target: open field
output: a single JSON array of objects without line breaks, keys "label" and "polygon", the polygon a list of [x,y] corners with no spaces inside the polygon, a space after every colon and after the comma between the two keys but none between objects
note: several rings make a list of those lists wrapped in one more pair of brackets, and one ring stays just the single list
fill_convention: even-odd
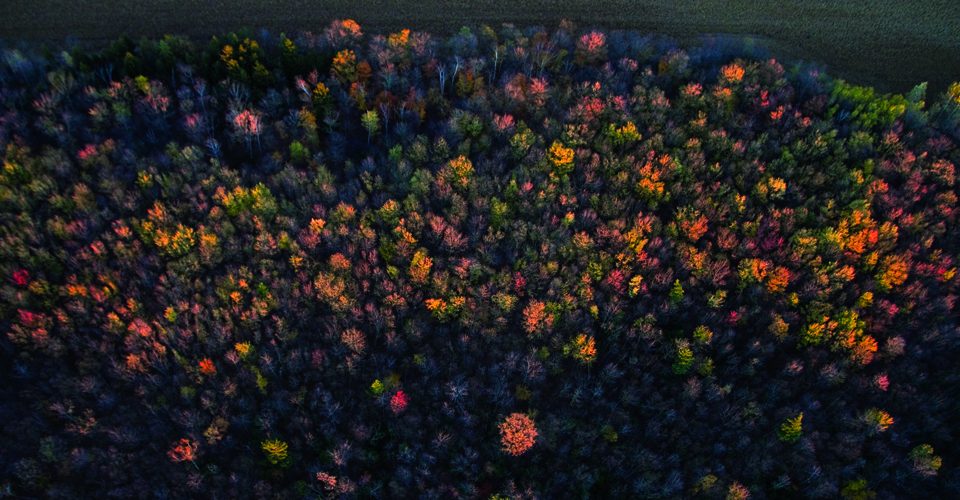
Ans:
[{"label": "open field", "polygon": [[455,1],[445,0],[332,0],[322,1],[290,0],[260,1],[184,0],[129,1],[5,0],[0,7],[0,38],[61,40],[69,36],[93,40],[112,38],[125,34],[134,36],[172,33],[203,36],[244,27],[291,31],[317,29],[333,18],[354,17],[368,30],[386,30],[405,27],[449,33],[463,25],[511,23],[554,25],[565,17],[583,26],[594,25],[611,29],[628,28],[670,35],[686,41],[706,32],[756,36],[781,57],[823,62],[832,73],[859,83],[875,85],[883,90],[906,91],[920,81],[930,81],[931,90],[942,91],[950,81],[960,79],[960,11],[953,0],[872,0],[866,3],[831,0],[612,0],[601,2],[585,0],[503,2],[490,0]]}]

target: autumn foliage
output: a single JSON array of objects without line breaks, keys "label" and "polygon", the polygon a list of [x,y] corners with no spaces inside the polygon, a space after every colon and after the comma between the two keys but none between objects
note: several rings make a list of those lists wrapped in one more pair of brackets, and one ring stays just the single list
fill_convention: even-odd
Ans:
[{"label": "autumn foliage", "polygon": [[511,455],[517,456],[523,454],[534,446],[538,433],[535,424],[531,418],[524,414],[520,413],[513,413],[507,417],[499,426],[502,447],[505,452]]},{"label": "autumn foliage", "polygon": [[194,461],[196,457],[197,443],[187,438],[181,438],[168,452],[168,456],[173,462]]},{"label": "autumn foliage", "polygon": [[406,408],[408,404],[408,398],[406,394],[403,390],[398,390],[391,398],[390,403],[391,411],[396,414],[403,412]]},{"label": "autumn foliage", "polygon": [[576,27],[566,21],[554,30],[518,25],[467,27],[444,37],[406,28],[380,33],[342,19],[305,33],[233,33],[204,41],[175,37],[43,48],[25,44],[0,48],[0,475],[0,497],[50,498],[960,498],[958,377],[960,84],[939,95],[922,85],[903,95],[845,82],[807,65],[788,66],[725,38],[686,48],[659,36]]}]

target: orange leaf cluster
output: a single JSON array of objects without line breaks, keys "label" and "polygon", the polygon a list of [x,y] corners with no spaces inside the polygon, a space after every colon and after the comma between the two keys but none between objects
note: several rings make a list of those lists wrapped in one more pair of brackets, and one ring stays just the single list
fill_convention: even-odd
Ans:
[{"label": "orange leaf cluster", "polygon": [[448,301],[441,298],[429,298],[425,299],[426,308],[430,311],[435,318],[441,321],[445,321],[460,313],[466,302],[465,297],[461,296],[455,296]]},{"label": "orange leaf cluster", "polygon": [[574,341],[574,357],[584,363],[588,364],[592,362],[596,359],[597,353],[596,345],[594,337],[583,334],[579,334]]},{"label": "orange leaf cluster", "polygon": [[353,36],[358,37],[362,35],[361,27],[355,20],[351,19],[343,19],[345,20],[336,21],[332,22],[333,26],[341,30],[347,34]]},{"label": "orange leaf cluster", "polygon": [[318,235],[321,234],[326,224],[325,220],[321,218],[312,218],[309,225],[310,229],[313,233]]},{"label": "orange leaf cluster", "polygon": [[196,450],[198,446],[197,443],[186,438],[181,438],[168,452],[168,456],[173,462],[192,461],[196,458]]},{"label": "orange leaf cluster", "polygon": [[875,354],[878,350],[878,343],[872,336],[866,335],[847,343],[848,348],[851,350],[851,358],[860,365],[864,365],[868,364],[872,361]]},{"label": "orange leaf cluster", "polygon": [[784,291],[788,285],[791,275],[790,271],[784,267],[777,266],[767,274],[766,285],[768,292],[773,293],[778,293]]},{"label": "orange leaf cluster", "polygon": [[574,150],[566,147],[558,141],[554,141],[549,148],[548,155],[549,160],[554,167],[561,171],[565,171],[568,167],[572,166],[574,158]]},{"label": "orange leaf cluster", "polygon": [[356,54],[353,50],[347,49],[343,49],[336,54],[333,60],[331,69],[336,77],[345,82],[354,82],[357,78],[357,61]]},{"label": "orange leaf cluster", "polygon": [[866,412],[865,419],[877,432],[885,432],[895,421],[893,417],[886,411],[875,408],[871,408]]},{"label": "orange leaf cluster", "polygon": [[904,283],[908,277],[909,271],[909,264],[907,260],[900,256],[888,256],[882,261],[881,269],[876,278],[877,282],[881,289],[885,290],[889,290]]},{"label": "orange leaf cluster", "polygon": [[678,225],[681,231],[688,240],[692,242],[698,241],[708,230],[708,219],[697,210],[684,207],[678,212]]},{"label": "orange leaf cluster", "polygon": [[408,44],[409,38],[411,31],[408,29],[404,29],[399,32],[390,34],[388,37],[388,43],[390,47],[395,48],[400,48],[404,47]]},{"label": "orange leaf cluster", "polygon": [[449,171],[452,178],[451,180],[462,187],[466,187],[474,170],[473,163],[465,156],[461,155],[456,158],[452,159],[448,164]]},{"label": "orange leaf cluster", "polygon": [[548,315],[546,312],[546,304],[540,301],[535,300],[526,306],[523,312],[524,322],[523,322],[525,331],[529,334],[532,334],[538,331],[547,321]]},{"label": "orange leaf cluster", "polygon": [[199,361],[198,365],[200,373],[204,375],[212,375],[216,374],[217,370],[213,362],[210,358],[205,358]]},{"label": "orange leaf cluster", "polygon": [[506,418],[499,426],[503,450],[508,453],[515,456],[521,455],[531,448],[535,443],[538,433],[534,421],[526,415],[521,413],[513,413]]},{"label": "orange leaf cluster", "polygon": [[427,282],[432,266],[433,262],[424,249],[418,249],[412,258],[409,270],[412,283],[423,284]]},{"label": "orange leaf cluster", "polygon": [[724,66],[721,70],[721,74],[722,78],[732,83],[736,83],[741,81],[745,75],[745,71],[743,67],[738,64],[734,63],[729,65]]}]

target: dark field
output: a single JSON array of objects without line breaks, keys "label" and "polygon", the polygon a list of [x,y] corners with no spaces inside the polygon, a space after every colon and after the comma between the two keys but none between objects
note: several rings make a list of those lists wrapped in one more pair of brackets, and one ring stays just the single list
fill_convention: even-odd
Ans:
[{"label": "dark field", "polygon": [[823,62],[831,73],[862,84],[871,84],[882,90],[904,92],[919,82],[929,81],[931,91],[940,92],[952,81],[960,78],[960,15],[954,0],[880,0],[868,2],[814,0],[790,1],[704,0],[692,1],[568,0],[561,2],[527,0],[520,2],[423,0],[414,2],[394,0],[338,0],[315,2],[301,0],[255,1],[205,1],[187,0],[82,2],[59,0],[5,0],[0,7],[0,38],[61,40],[69,36],[90,40],[114,38],[124,34],[136,37],[175,34],[204,36],[247,27],[289,31],[318,29],[334,18],[354,17],[368,32],[406,27],[440,33],[453,31],[465,25],[506,23],[556,25],[562,18],[570,19],[582,26],[594,25],[610,29],[627,28],[669,35],[687,42],[701,34],[718,33],[753,36],[780,58]]}]

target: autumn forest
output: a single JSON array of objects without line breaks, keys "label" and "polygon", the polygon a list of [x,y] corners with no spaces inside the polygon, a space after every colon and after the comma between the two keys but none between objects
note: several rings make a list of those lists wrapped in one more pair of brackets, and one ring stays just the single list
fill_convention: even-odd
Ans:
[{"label": "autumn forest", "polygon": [[904,94],[886,94],[809,67],[719,46],[682,46],[635,32],[596,30],[564,22],[557,29],[478,26],[444,36],[409,30],[376,33],[346,18],[306,33],[241,32],[206,38],[119,39],[101,47],[42,50],[7,47],[0,54],[0,495],[22,498],[858,498],[960,497],[960,323],[960,208],[960,83],[934,95],[922,84]]}]

